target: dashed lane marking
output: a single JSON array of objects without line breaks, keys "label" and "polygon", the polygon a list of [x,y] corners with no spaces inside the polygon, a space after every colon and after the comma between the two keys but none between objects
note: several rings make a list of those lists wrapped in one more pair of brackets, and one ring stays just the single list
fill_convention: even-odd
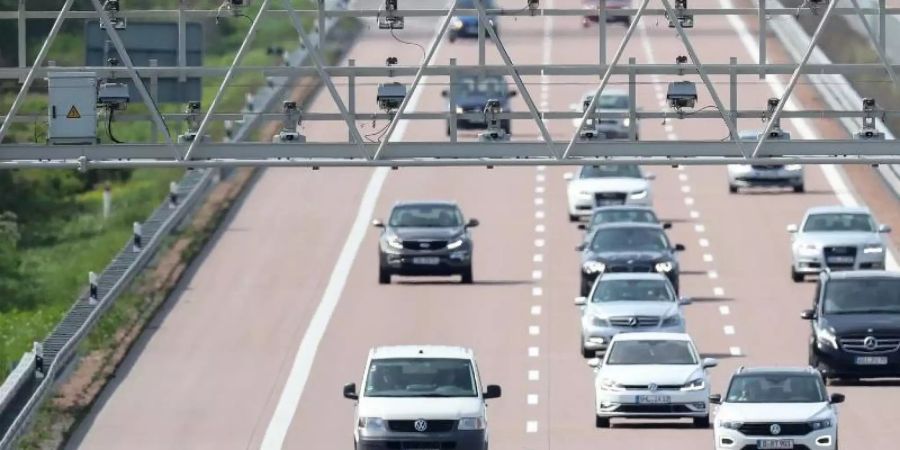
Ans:
[{"label": "dashed lane marking", "polygon": [[541,197],[536,197],[534,200],[534,204],[537,205],[543,205],[544,203],[544,199]]},{"label": "dashed lane marking", "polygon": [[528,356],[531,357],[539,357],[540,352],[539,347],[533,346],[528,348]]},{"label": "dashed lane marking", "polygon": [[532,274],[532,278],[535,280],[540,280],[542,277],[542,271],[540,270],[533,270]]},{"label": "dashed lane marking", "polygon": [[682,187],[681,185],[681,191],[684,193],[690,193],[691,191],[691,187],[687,185],[683,185]]},{"label": "dashed lane marking", "polygon": [[526,432],[529,433],[537,433],[538,429],[538,422],[536,421],[527,421],[526,424]]},{"label": "dashed lane marking", "polygon": [[706,225],[700,224],[695,224],[694,228],[696,232],[701,233],[706,231],[705,226]]},{"label": "dashed lane marking", "polygon": [[541,254],[536,254],[534,255],[533,256],[533,262],[542,262],[543,260],[543,255]]},{"label": "dashed lane marking", "polygon": [[688,180],[688,175],[684,173],[682,173],[678,175],[679,180],[682,182],[687,182]]},{"label": "dashed lane marking", "polygon": [[685,204],[689,206],[694,204],[694,199],[691,197],[685,197],[684,202]]},{"label": "dashed lane marking", "polygon": [[541,296],[543,295],[543,291],[541,287],[533,287],[532,290],[532,295],[535,296]]},{"label": "dashed lane marking", "polygon": [[537,174],[536,177],[536,182],[541,183],[545,181],[546,179],[545,175],[543,174]]},{"label": "dashed lane marking", "polygon": [[721,315],[729,315],[730,313],[730,309],[728,306],[724,305],[720,306],[719,307],[719,311]]},{"label": "dashed lane marking", "polygon": [[538,165],[537,167],[536,165],[536,170],[540,172],[540,171],[544,171],[546,168],[546,166],[544,165]]},{"label": "dashed lane marking", "polygon": [[545,243],[544,239],[535,239],[534,243],[536,247],[542,247],[546,244]]},{"label": "dashed lane marking", "polygon": [[707,253],[703,255],[703,260],[706,262],[712,262],[713,260],[713,255],[708,253]]},{"label": "dashed lane marking", "polygon": [[543,233],[545,230],[546,229],[544,225],[543,224],[539,224],[535,226],[535,232],[539,233]]},{"label": "dashed lane marking", "polygon": [[742,356],[742,352],[740,348],[741,347],[733,346],[728,350],[730,350],[730,354],[733,356]]},{"label": "dashed lane marking", "polygon": [[724,289],[720,287],[715,287],[713,290],[714,295],[718,297],[724,296]]},{"label": "dashed lane marking", "polygon": [[533,305],[531,308],[531,315],[533,315],[537,316],[541,314],[542,310],[542,309],[541,305]]},{"label": "dashed lane marking", "polygon": [[531,381],[539,381],[540,379],[540,374],[539,370],[529,370],[528,373],[528,380]]},{"label": "dashed lane marking", "polygon": [[735,334],[735,330],[734,326],[730,325],[725,325],[723,328],[724,333],[727,335],[733,335]]},{"label": "dashed lane marking", "polygon": [[527,400],[526,400],[528,405],[537,405],[538,403],[538,395],[536,394],[528,394],[527,396]]},{"label": "dashed lane marking", "polygon": [[537,186],[535,189],[535,193],[538,194],[542,194],[545,192],[545,188],[542,186]]},{"label": "dashed lane marking", "polygon": [[710,245],[708,240],[704,238],[700,239],[699,240],[699,245],[702,247],[707,247]]},{"label": "dashed lane marking", "polygon": [[533,326],[529,326],[529,335],[534,336],[536,336],[540,334],[540,327],[535,325],[531,325]]},{"label": "dashed lane marking", "polygon": [[700,213],[698,211],[694,210],[691,210],[689,214],[692,219],[696,219],[700,217]]},{"label": "dashed lane marking", "polygon": [[535,218],[537,219],[541,219],[545,218],[545,214],[544,211],[540,210],[539,210],[535,212]]},{"label": "dashed lane marking", "polygon": [[708,273],[708,277],[711,279],[716,279],[718,278],[718,274],[716,271],[712,270],[711,269]]}]

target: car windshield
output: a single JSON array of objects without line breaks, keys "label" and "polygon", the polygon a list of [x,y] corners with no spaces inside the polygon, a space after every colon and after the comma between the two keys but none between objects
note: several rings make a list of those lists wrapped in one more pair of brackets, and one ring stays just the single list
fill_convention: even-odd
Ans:
[{"label": "car windshield", "polygon": [[820,403],[825,401],[826,397],[825,388],[818,375],[796,374],[748,374],[735,376],[732,380],[727,395],[726,402],[737,403]]},{"label": "car windshield", "polygon": [[612,343],[605,365],[694,365],[698,363],[691,346],[690,342],[678,340],[623,340]]},{"label": "car windshield", "polygon": [[647,251],[660,252],[667,250],[669,247],[668,241],[665,235],[661,230],[653,228],[618,228],[599,229],[595,232],[591,242],[591,249],[595,252]]},{"label": "car windshield", "polygon": [[419,204],[417,205],[410,205],[398,206],[393,209],[389,222],[389,226],[398,228],[407,227],[443,228],[458,227],[462,225],[463,218],[458,208],[451,205],[429,205]]},{"label": "car windshield", "polygon": [[478,397],[470,360],[445,358],[387,358],[373,360],[369,366],[364,395],[368,397]]},{"label": "car windshield", "polygon": [[844,280],[832,280],[826,284],[824,295],[824,314],[856,314],[879,313],[891,313],[900,314],[900,279],[846,279]]},{"label": "car windshield", "polygon": [[598,303],[624,301],[675,301],[675,297],[670,289],[666,280],[605,280],[601,279],[596,288],[591,299],[591,303]]},{"label": "car windshield", "polygon": [[626,209],[604,208],[594,211],[591,219],[590,226],[592,228],[601,224],[609,223],[628,222],[651,223],[658,223],[658,219],[652,210],[634,209]]},{"label": "car windshield", "polygon": [[[457,5],[457,9],[476,9],[476,6],[474,0],[458,0]],[[493,0],[482,0],[482,5],[487,9],[495,8]]]},{"label": "car windshield", "polygon": [[466,78],[460,78],[457,82],[460,92],[470,95],[483,95],[491,97],[502,98],[507,97],[506,84],[501,77],[468,77]]},{"label": "car windshield", "polygon": [[611,95],[602,94],[598,101],[597,108],[601,110],[607,109],[622,110],[629,108],[629,99],[627,95],[609,94]]},{"label": "car windshield", "polygon": [[614,177],[637,178],[643,178],[637,165],[617,165],[612,165],[584,166],[581,170],[579,177],[583,179],[590,178],[609,178]]},{"label": "car windshield", "polygon": [[869,214],[851,213],[831,213],[829,214],[813,214],[808,217],[803,228],[803,232],[872,232],[874,229],[874,225]]}]

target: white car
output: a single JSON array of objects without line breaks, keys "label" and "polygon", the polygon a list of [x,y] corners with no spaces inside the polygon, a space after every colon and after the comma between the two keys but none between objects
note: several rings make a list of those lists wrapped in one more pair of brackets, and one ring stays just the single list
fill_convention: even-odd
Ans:
[{"label": "white car", "polygon": [[838,417],[835,405],[844,401],[844,395],[834,393],[829,397],[821,377],[812,367],[800,368],[742,368],[732,377],[726,396],[717,395],[711,396],[711,402],[720,405],[716,410],[714,430],[716,450],[764,449],[801,449],[834,450],[838,449]]},{"label": "white car", "polygon": [[573,173],[566,173],[564,178],[568,181],[567,194],[569,219],[574,222],[584,217],[589,217],[595,207],[627,204],[644,205],[652,205],[652,194],[649,180],[655,178],[650,174],[644,175],[638,165],[616,164],[609,165],[594,165],[582,166],[577,175]]},{"label": "white car", "polygon": [[[737,193],[741,187],[747,188],[758,187],[790,187],[794,192],[801,193],[805,191],[804,172],[803,165],[797,164],[779,165],[775,164],[761,165],[739,164],[728,164],[727,169],[729,189],[729,193]],[[739,137],[742,141],[753,142],[758,141],[759,131],[739,131]],[[778,132],[782,139],[790,139],[790,134],[785,132]]]},{"label": "white car", "polygon": [[611,418],[638,418],[651,419],[692,418],[695,427],[704,428],[709,427],[709,378],[707,369],[717,366],[717,361],[711,358],[701,359],[690,337],[682,333],[628,333],[615,335],[603,360],[596,359],[590,360],[589,364],[595,367],[595,404],[595,426],[603,428],[609,427]]},{"label": "white car", "polygon": [[[595,106],[595,111],[601,115],[598,119],[589,118],[585,123],[585,130],[592,131],[594,137],[606,139],[629,139],[630,135],[631,121],[629,117],[611,117],[602,115],[606,113],[628,114],[630,110],[630,101],[628,92],[624,90],[610,89],[605,89]],[[595,91],[588,91],[582,98],[582,104],[571,105],[572,110],[583,113],[592,101]],[[573,124],[577,129],[581,124],[581,117],[573,119]],[[636,122],[636,140],[639,140],[638,124]]]},{"label": "white car", "polygon": [[391,346],[374,348],[370,351],[362,383],[363,389],[359,393],[355,383],[344,385],[343,397],[357,401],[353,435],[355,450],[369,450],[389,448],[446,448],[488,450],[488,444],[486,400],[501,397],[500,386],[490,385],[482,392],[482,385],[473,352],[467,348],[439,346]]}]

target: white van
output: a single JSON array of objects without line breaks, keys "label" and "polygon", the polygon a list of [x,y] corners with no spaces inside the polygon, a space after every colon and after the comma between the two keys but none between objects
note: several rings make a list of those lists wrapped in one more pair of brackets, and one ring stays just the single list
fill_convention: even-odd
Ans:
[{"label": "white van", "polygon": [[391,346],[374,348],[370,351],[362,383],[362,390],[358,392],[355,383],[344,385],[343,397],[357,401],[353,436],[356,450],[404,449],[409,448],[435,450],[450,448],[460,450],[488,450],[488,444],[486,400],[501,397],[501,387],[489,384],[482,392],[482,384],[472,350],[460,347],[438,346]]}]

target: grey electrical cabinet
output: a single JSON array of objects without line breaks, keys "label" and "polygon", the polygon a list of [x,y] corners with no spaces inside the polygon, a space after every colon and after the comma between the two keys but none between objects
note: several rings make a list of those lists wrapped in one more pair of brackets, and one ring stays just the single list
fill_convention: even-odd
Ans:
[{"label": "grey electrical cabinet", "polygon": [[97,94],[97,75],[92,72],[50,72],[48,76],[49,110],[48,141],[52,144],[97,144],[96,128],[98,119],[96,110]]}]

